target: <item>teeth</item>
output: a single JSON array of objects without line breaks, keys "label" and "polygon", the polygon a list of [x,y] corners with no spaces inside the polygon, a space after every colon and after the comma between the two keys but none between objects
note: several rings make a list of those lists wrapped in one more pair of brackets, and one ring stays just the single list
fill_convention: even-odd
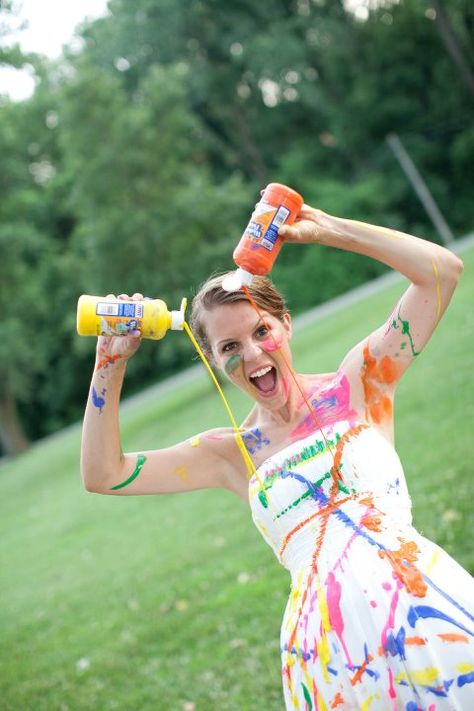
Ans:
[{"label": "teeth", "polygon": [[255,378],[260,377],[264,375],[269,372],[272,368],[272,366],[268,366],[266,367],[261,369],[257,371],[250,376],[251,378]]}]

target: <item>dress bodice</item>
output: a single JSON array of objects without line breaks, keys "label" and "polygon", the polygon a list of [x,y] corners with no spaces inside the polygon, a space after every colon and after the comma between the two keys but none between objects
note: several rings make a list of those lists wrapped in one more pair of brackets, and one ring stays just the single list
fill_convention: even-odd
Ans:
[{"label": "dress bodice", "polygon": [[334,561],[334,555],[340,555],[346,541],[362,530],[367,537],[375,538],[392,533],[395,541],[397,534],[411,526],[411,504],[402,467],[398,456],[392,445],[374,428],[362,423],[339,421],[331,426],[292,443],[264,461],[249,482],[249,499],[255,523],[283,565],[291,571],[311,563],[316,549],[320,560]]}]

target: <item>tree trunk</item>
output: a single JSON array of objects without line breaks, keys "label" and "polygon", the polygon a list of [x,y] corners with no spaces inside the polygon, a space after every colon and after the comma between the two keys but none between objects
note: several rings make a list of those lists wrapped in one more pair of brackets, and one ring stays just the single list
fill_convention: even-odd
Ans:
[{"label": "tree trunk", "polygon": [[29,447],[30,443],[25,434],[19,419],[17,404],[15,397],[6,383],[0,383],[0,443],[4,455],[9,456],[14,456],[24,451]]}]

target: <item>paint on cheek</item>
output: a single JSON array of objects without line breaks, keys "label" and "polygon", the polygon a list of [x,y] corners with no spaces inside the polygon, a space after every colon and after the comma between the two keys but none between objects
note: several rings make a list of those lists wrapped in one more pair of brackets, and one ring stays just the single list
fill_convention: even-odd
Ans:
[{"label": "paint on cheek", "polygon": [[105,405],[105,398],[106,388],[103,388],[99,395],[95,389],[95,387],[92,387],[92,401],[94,406],[99,410],[99,414],[101,414],[102,410]]},{"label": "paint on cheek", "polygon": [[268,353],[276,352],[281,349],[282,345],[282,341],[278,341],[273,337],[268,338],[261,342],[261,346],[264,351]]},{"label": "paint on cheek", "polygon": [[110,490],[118,490],[127,486],[135,479],[137,478],[141,470],[147,459],[145,455],[140,454],[137,456],[137,460],[135,468],[130,476],[123,482],[111,488]]},{"label": "paint on cheek", "polygon": [[227,361],[224,366],[224,369],[227,375],[229,376],[234,373],[241,364],[242,359],[240,355],[234,353]]}]

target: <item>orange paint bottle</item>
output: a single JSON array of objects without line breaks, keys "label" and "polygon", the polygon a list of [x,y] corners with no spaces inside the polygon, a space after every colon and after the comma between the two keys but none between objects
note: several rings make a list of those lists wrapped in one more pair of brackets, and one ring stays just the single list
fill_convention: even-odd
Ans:
[{"label": "orange paint bottle", "polygon": [[254,275],[265,275],[269,273],[280,250],[284,240],[278,234],[279,228],[284,224],[293,224],[304,202],[302,196],[292,189],[279,183],[271,183],[265,189],[260,200],[256,206],[249,222],[233,254],[234,261],[238,267],[235,273],[226,278],[223,284],[223,288],[229,291],[238,290],[241,286],[250,284]]}]

